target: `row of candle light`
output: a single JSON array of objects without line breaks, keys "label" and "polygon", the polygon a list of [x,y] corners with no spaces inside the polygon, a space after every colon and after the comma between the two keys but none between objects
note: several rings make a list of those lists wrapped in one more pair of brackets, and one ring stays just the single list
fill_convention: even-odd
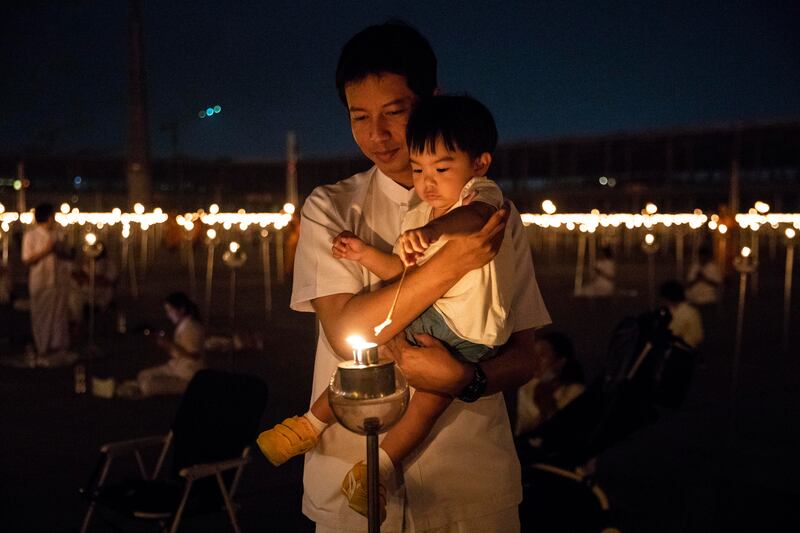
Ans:
[{"label": "row of candle light", "polygon": [[[535,225],[542,228],[564,228],[571,231],[594,233],[599,228],[624,226],[629,229],[640,228],[650,229],[659,225],[666,227],[686,225],[692,229],[698,229],[706,225],[710,230],[725,234],[729,229],[716,214],[708,215],[697,209],[692,213],[660,214],[655,204],[649,202],[640,213],[601,213],[596,208],[589,213],[556,213],[556,206],[550,199],[541,203],[545,214],[522,213],[521,217],[524,225]],[[270,226],[279,231],[290,222],[296,206],[286,203],[280,213],[249,213],[242,209],[234,213],[221,213],[217,204],[212,204],[207,212],[203,210],[176,216],[177,223],[187,231],[192,231],[198,221],[207,226],[221,225],[226,231],[236,226],[244,232],[251,226],[265,228]],[[130,235],[130,224],[138,224],[144,232],[152,225],[166,222],[169,216],[159,207],[148,213],[142,204],[135,204],[133,212],[122,212],[118,207],[109,212],[83,212],[64,203],[56,215],[56,222],[64,227],[74,224],[82,225],[89,224],[101,229],[106,225],[113,226],[118,223],[122,225],[124,238]],[[782,225],[790,225],[795,229],[800,229],[800,213],[768,213],[769,207],[765,202],[758,202],[746,213],[738,213],[734,219],[741,228],[756,231],[761,227],[768,224],[775,230]],[[3,231],[8,231],[11,224],[18,221],[24,224],[32,224],[34,216],[32,211],[22,213],[6,212],[0,203],[0,221]]]}]

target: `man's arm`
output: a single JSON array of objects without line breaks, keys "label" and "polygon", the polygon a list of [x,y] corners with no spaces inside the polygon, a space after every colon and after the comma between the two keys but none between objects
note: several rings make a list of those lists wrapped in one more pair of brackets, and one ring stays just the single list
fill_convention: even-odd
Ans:
[{"label": "man's arm", "polygon": [[356,294],[340,293],[313,299],[311,303],[321,323],[327,339],[340,357],[346,359],[350,357],[350,349],[345,340],[348,335],[357,334],[372,342],[383,344],[405,328],[409,323],[444,294],[465,274],[488,263],[495,255],[501,243],[508,214],[508,210],[498,210],[479,232],[453,239],[448,242],[421,267],[408,273],[403,283],[392,318],[392,323],[384,329],[377,338],[372,329],[385,320],[395,295],[398,281],[376,291]]},{"label": "man's arm", "polygon": [[443,238],[451,239],[457,236],[462,236],[477,232],[482,228],[497,209],[493,206],[481,201],[477,201],[466,205],[460,206],[420,227],[407,230],[400,236],[399,243],[400,252],[406,254],[406,262],[414,264],[416,256],[420,255],[433,243]]},{"label": "man's arm", "polygon": [[[459,361],[435,338],[419,333],[416,338],[423,346],[415,347],[409,344],[403,335],[399,335],[385,345],[384,353],[396,361],[410,384],[416,388],[457,397],[471,381],[474,374],[474,365]],[[479,364],[487,378],[487,386],[483,395],[488,395],[521,386],[532,378],[535,370],[533,354],[533,346],[535,339],[535,328],[514,332],[496,357]]]}]

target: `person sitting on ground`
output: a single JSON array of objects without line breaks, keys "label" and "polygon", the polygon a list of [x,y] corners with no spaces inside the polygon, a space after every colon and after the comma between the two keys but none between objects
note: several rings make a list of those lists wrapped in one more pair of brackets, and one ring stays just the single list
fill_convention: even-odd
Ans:
[{"label": "person sitting on ground", "polygon": [[603,246],[600,250],[600,257],[595,263],[593,275],[593,279],[576,294],[579,296],[593,297],[600,296],[610,296],[614,294],[615,290],[615,281],[616,267],[613,255],[613,249],[609,246]]},{"label": "person sitting on ground", "polygon": [[170,358],[165,364],[145,369],[139,372],[135,384],[125,386],[134,389],[120,395],[147,396],[173,394],[182,394],[197,371],[205,368],[204,351],[205,334],[196,304],[183,292],[174,292],[167,296],[164,303],[165,312],[175,327],[172,342],[163,336],[163,331],[155,335],[157,345],[168,353]]},{"label": "person sitting on ground", "polygon": [[573,344],[565,334],[552,330],[537,337],[534,347],[534,357],[536,361],[536,370],[534,378],[517,390],[517,413],[514,434],[518,436],[534,431],[573,400],[582,394],[585,389],[585,382],[583,372],[575,354]]},{"label": "person sitting on ground", "polygon": [[[334,239],[332,251],[334,257],[357,262],[385,281],[397,280],[406,268],[413,269],[424,263],[455,235],[469,234],[482,228],[492,214],[503,206],[503,195],[497,185],[486,176],[497,140],[496,126],[489,110],[469,96],[440,95],[421,102],[411,113],[407,127],[407,136],[415,190],[422,202],[406,214],[401,229],[402,233],[391,255],[367,244],[352,232],[344,231]],[[514,255],[510,238],[505,238],[496,258],[487,265],[464,276],[455,286],[412,322],[405,331],[409,342],[416,342],[415,335],[423,333],[441,340],[458,359],[475,363],[493,357],[513,332],[514,321],[508,310],[513,294]],[[451,397],[417,389],[402,420],[388,432],[381,444],[381,482],[386,485],[403,462],[427,437],[438,418],[453,401]],[[268,459],[276,466],[312,448],[325,428],[336,420],[323,392],[304,416],[289,419],[260,435],[257,442]],[[289,426],[307,436],[302,446],[293,447],[287,438],[284,426]],[[348,494],[350,507],[366,515],[366,503]]]},{"label": "person sitting on ground", "polygon": [[681,338],[691,347],[697,348],[703,340],[704,335],[701,316],[696,308],[687,302],[683,286],[675,280],[670,280],[663,283],[660,288],[659,294],[665,305],[669,310],[672,316],[669,328],[674,335]]},{"label": "person sitting on ground", "polygon": [[720,291],[722,284],[722,274],[719,267],[715,261],[711,249],[707,246],[702,246],[698,253],[698,261],[693,263],[690,267],[687,277],[687,284],[686,295],[687,299],[692,305],[703,306],[716,303],[720,297]]}]

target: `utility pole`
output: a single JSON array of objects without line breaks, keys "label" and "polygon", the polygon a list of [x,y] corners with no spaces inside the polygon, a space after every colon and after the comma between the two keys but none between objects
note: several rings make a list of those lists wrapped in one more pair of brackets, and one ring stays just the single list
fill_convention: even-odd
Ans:
[{"label": "utility pole", "polygon": [[287,133],[287,156],[286,179],[286,195],[285,202],[290,203],[297,207],[298,197],[297,170],[297,148],[296,135],[292,130]]},{"label": "utility pole", "polygon": [[151,183],[149,149],[148,121],[146,103],[146,80],[144,60],[142,9],[141,0],[129,0],[129,115],[128,148],[126,167],[126,176],[128,188],[129,203],[141,202],[146,205],[151,204]]}]

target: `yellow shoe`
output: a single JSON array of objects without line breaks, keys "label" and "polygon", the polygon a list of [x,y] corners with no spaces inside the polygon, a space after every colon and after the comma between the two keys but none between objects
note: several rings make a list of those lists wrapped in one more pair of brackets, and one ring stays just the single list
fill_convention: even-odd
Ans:
[{"label": "yellow shoe", "polygon": [[274,466],[279,466],[292,457],[306,453],[316,445],[318,437],[311,423],[304,416],[297,416],[285,419],[282,423],[275,425],[272,429],[262,432],[257,439],[257,443],[261,451]]},{"label": "yellow shoe", "polygon": [[[348,500],[349,507],[365,517],[368,516],[368,494],[367,490],[368,484],[367,464],[363,461],[359,461],[347,474],[342,483],[342,492]],[[386,518],[386,493],[384,485],[379,482],[379,511],[381,524]]]}]

